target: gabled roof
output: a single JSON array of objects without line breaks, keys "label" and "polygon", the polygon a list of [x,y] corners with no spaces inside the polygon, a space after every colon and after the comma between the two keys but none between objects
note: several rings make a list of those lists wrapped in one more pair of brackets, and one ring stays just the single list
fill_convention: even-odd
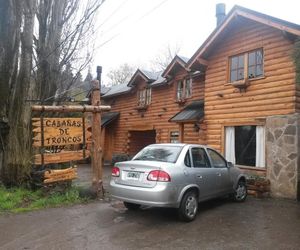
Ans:
[{"label": "gabled roof", "polygon": [[196,52],[190,59],[188,63],[187,67],[190,68],[198,61],[200,60],[199,64],[202,65],[206,63],[203,56],[208,50],[212,46],[213,46],[223,33],[226,27],[238,17],[243,17],[272,27],[292,34],[300,37],[300,25],[295,24],[255,11],[236,5],[235,5],[220,25],[215,29],[201,46]]},{"label": "gabled roof", "polygon": [[179,55],[175,55],[175,56],[170,63],[163,72],[162,75],[163,77],[167,78],[170,74],[176,65],[178,65],[183,68],[186,69],[187,69],[186,66],[188,59],[189,58],[178,56]]},{"label": "gabled roof", "polygon": [[149,83],[153,82],[159,78],[160,72],[152,72],[140,69],[137,69],[137,70],[132,77],[128,83],[129,88],[130,87],[136,84],[134,84],[134,83],[138,77],[140,77],[145,80],[145,81]]}]

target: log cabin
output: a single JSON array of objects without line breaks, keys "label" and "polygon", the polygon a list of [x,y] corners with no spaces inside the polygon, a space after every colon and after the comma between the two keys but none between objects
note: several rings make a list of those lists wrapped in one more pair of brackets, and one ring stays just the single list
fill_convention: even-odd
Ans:
[{"label": "log cabin", "polygon": [[108,123],[104,128],[104,159],[111,160],[113,154],[125,154],[132,155],[147,144],[165,142],[178,142],[206,144],[222,152],[228,161],[232,162],[249,174],[261,175],[270,179],[271,196],[300,199],[300,143],[299,139],[300,127],[300,89],[296,82],[296,72],[293,59],[294,46],[300,35],[300,26],[289,22],[238,6],[235,6],[226,16],[225,5],[219,4],[216,9],[217,27],[189,60],[176,56],[163,72],[154,74],[143,70],[137,70],[128,83],[113,87],[102,98],[106,104],[111,105],[112,111],[103,116],[113,116],[112,122],[107,118]]},{"label": "log cabin", "polygon": [[[204,85],[202,72],[196,72],[190,73],[186,68],[187,58],[176,56],[166,69],[162,72],[155,73],[139,69],[134,74],[128,83],[115,86],[101,98],[107,105],[111,105],[111,112],[104,114],[102,120],[107,122],[106,127],[102,123],[104,138],[103,146],[104,150],[104,161],[112,161],[113,155],[124,154],[131,156],[135,154],[144,147],[149,144],[155,143],[184,141],[190,143],[205,143],[205,135],[202,123],[204,114],[203,109]],[[115,117],[111,120],[109,117]]]},{"label": "log cabin", "polygon": [[300,193],[299,140],[299,86],[296,82],[296,73],[293,59],[294,45],[300,35],[300,26],[251,10],[236,5],[225,17],[225,5],[217,5],[217,27],[189,60],[187,67],[191,70],[198,70],[205,69],[204,111],[205,115],[204,122],[207,128],[206,133],[206,143],[222,152],[228,160],[236,164],[247,172],[264,175],[271,181],[271,194],[278,197],[299,198]]}]

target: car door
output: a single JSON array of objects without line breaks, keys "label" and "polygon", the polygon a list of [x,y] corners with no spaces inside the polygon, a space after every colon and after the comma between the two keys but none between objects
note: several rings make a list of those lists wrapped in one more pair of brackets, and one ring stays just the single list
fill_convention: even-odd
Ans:
[{"label": "car door", "polygon": [[205,148],[199,147],[191,147],[190,150],[191,159],[191,163],[192,167],[191,170],[193,173],[193,177],[195,181],[195,183],[199,186],[200,190],[200,199],[206,199],[215,196],[216,192],[217,192],[216,187],[215,173],[215,169],[212,168],[210,162],[204,149]]},{"label": "car door", "polygon": [[209,156],[211,164],[215,170],[215,174],[216,180],[217,191],[219,194],[226,193],[230,192],[232,189],[232,181],[231,181],[229,168],[227,166],[227,162],[219,153],[214,150],[207,148],[207,152]]}]

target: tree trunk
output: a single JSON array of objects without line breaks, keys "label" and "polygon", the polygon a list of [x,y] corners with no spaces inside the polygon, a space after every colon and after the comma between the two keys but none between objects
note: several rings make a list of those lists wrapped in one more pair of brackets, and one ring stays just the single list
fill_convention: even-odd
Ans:
[{"label": "tree trunk", "polygon": [[30,128],[31,114],[30,103],[25,101],[36,96],[34,92],[35,88],[35,83],[31,78],[33,47],[33,39],[34,21],[36,9],[36,0],[27,0],[23,2],[23,13],[24,17],[23,26],[23,31],[21,34],[21,51],[19,71],[16,83],[13,89],[14,90],[11,97],[12,101],[8,116],[10,123],[10,128],[8,136],[8,145],[4,155],[5,155],[6,164],[3,167],[3,172],[4,182],[7,184],[20,184],[29,173],[31,169],[31,143]]},{"label": "tree trunk", "polygon": [[8,116],[11,99],[12,91],[15,85],[18,68],[18,62],[20,39],[20,30],[22,19],[22,9],[21,2],[17,0],[0,0],[0,172],[1,174],[4,166],[5,166],[4,157],[4,152],[6,151],[6,147],[8,143],[9,123]]}]

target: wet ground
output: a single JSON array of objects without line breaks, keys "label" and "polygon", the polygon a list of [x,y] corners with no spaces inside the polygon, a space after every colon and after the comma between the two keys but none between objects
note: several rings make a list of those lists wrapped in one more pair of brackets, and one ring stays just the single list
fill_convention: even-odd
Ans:
[{"label": "wet ground", "polygon": [[231,202],[225,199],[214,200],[209,202],[202,203],[196,220],[188,224],[177,221],[176,212],[172,209],[145,208],[137,211],[129,211],[124,208],[121,202],[115,201],[100,201],[69,207],[48,209],[16,215],[12,214],[0,216],[0,249],[136,249],[284,249],[300,249],[300,203],[284,200],[250,198],[244,203],[240,204]]}]

